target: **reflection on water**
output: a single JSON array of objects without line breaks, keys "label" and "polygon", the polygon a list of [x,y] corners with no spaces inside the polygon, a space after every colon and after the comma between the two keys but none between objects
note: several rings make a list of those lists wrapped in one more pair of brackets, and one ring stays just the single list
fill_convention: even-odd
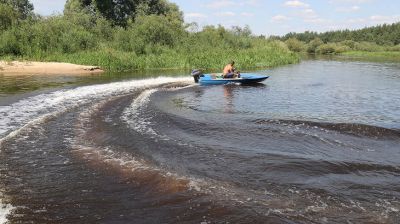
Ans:
[{"label": "reflection on water", "polygon": [[233,103],[233,99],[234,95],[232,85],[225,85],[223,88],[224,100],[225,98],[224,111],[226,113],[232,113],[234,112]]}]

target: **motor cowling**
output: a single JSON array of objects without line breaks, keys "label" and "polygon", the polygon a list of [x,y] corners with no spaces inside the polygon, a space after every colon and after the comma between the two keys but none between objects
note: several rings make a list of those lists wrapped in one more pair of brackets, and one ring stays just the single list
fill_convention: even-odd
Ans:
[{"label": "motor cowling", "polygon": [[203,75],[203,72],[199,69],[193,69],[191,73],[191,74],[194,79],[195,83],[198,83],[199,82],[199,78]]}]

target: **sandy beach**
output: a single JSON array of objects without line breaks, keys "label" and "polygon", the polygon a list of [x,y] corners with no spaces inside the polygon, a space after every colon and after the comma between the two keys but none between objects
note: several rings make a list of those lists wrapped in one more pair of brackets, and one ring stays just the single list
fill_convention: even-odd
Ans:
[{"label": "sandy beach", "polygon": [[17,61],[13,61],[9,62],[5,61],[0,61],[0,74],[7,75],[76,75],[95,74],[103,72],[99,67],[95,66],[89,66],[72,64],[68,63],[48,62],[37,62],[23,61],[25,62]]}]

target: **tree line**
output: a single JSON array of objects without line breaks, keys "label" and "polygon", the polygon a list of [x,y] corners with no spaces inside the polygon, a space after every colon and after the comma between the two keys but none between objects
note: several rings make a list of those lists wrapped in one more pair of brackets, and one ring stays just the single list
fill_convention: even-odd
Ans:
[{"label": "tree line", "polygon": [[283,36],[273,36],[269,38],[284,41],[291,50],[297,52],[302,52],[326,54],[343,53],[343,52],[356,51],[375,52],[400,51],[400,23],[395,23],[391,24],[386,24],[355,30],[346,30],[332,31],[320,33],[307,31],[303,33],[289,33]]},{"label": "tree line", "polygon": [[281,37],[276,36],[271,38],[279,39],[285,41],[291,38],[295,38],[301,41],[308,43],[316,38],[322,39],[321,40],[326,43],[331,42],[339,42],[349,40],[360,42],[364,41],[367,42],[375,43],[379,45],[396,45],[400,44],[400,22],[398,23],[378,25],[357,30],[344,30],[332,31],[320,33],[307,31],[303,33],[295,33],[291,32]]},{"label": "tree line", "polygon": [[27,0],[0,0],[0,58],[7,59],[50,61],[57,61],[93,65],[97,65],[108,70],[124,70],[158,68],[203,68],[220,69],[230,60],[236,60],[241,68],[265,67],[291,63],[296,63],[299,59],[298,55],[290,51],[282,41],[270,40],[253,35],[249,27],[233,27],[229,29],[219,26],[207,26],[200,29],[196,23],[189,24],[184,21],[182,12],[176,4],[163,0],[68,0],[65,5],[63,14],[44,17],[33,13],[33,5]]}]

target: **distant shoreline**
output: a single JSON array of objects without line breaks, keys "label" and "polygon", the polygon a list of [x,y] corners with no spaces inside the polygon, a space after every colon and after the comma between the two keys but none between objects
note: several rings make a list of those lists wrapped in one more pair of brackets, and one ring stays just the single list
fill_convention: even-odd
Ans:
[{"label": "distant shoreline", "polygon": [[373,60],[381,61],[394,62],[399,62],[400,60],[400,52],[396,51],[379,51],[375,52],[359,51],[351,51],[347,52],[344,52],[340,54],[339,55],[352,58],[366,59]]},{"label": "distant shoreline", "polygon": [[21,61],[0,61],[0,74],[5,75],[81,75],[96,74],[104,72],[103,70],[96,66],[89,66],[73,64],[69,63],[49,62],[43,62]]}]

